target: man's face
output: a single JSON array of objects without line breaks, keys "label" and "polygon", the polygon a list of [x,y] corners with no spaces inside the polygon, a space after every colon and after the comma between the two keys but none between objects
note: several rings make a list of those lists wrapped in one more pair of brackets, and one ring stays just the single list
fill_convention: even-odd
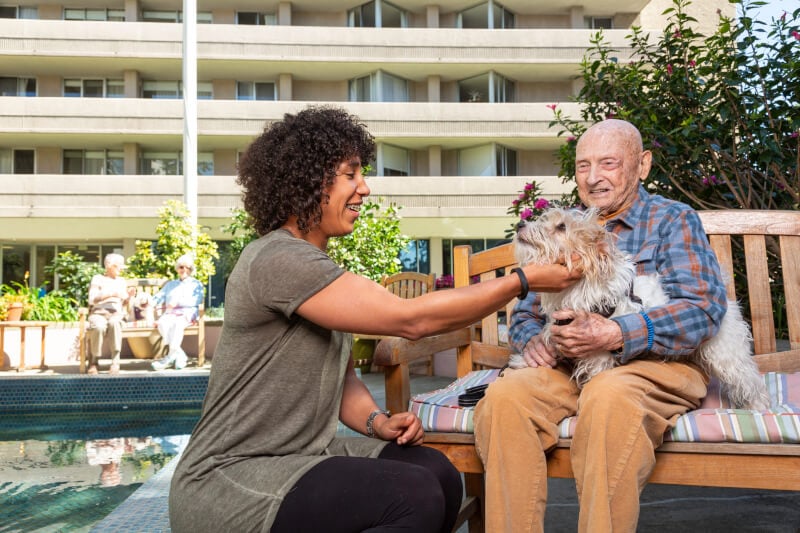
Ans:
[{"label": "man's face", "polygon": [[608,127],[602,124],[586,131],[579,140],[576,151],[576,175],[579,197],[586,206],[596,208],[603,214],[610,214],[629,204],[638,194],[638,182],[646,177],[650,164],[650,151],[642,152],[630,131],[619,127]]}]

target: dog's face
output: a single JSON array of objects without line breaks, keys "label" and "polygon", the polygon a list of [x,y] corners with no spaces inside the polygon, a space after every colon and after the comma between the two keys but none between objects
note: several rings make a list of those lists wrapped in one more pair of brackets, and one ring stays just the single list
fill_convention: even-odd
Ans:
[{"label": "dog's face", "polygon": [[533,264],[565,263],[570,270],[575,266],[582,269],[585,277],[592,278],[610,275],[611,265],[620,253],[614,244],[614,236],[598,223],[598,213],[594,210],[580,211],[575,209],[553,208],[546,211],[534,221],[519,223],[515,237],[515,255],[520,265]]}]

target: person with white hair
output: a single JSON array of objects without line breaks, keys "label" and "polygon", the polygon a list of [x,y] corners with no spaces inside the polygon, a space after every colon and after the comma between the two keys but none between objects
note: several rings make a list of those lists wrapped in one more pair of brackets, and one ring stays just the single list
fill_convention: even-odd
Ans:
[{"label": "person with white hair", "polygon": [[89,309],[88,321],[89,361],[88,374],[93,375],[98,374],[98,366],[105,335],[109,333],[111,340],[112,362],[109,370],[111,374],[119,374],[119,364],[122,341],[122,324],[125,319],[124,305],[132,295],[133,289],[127,288],[125,281],[120,275],[125,266],[125,261],[122,255],[115,253],[110,253],[104,257],[105,273],[94,275],[90,283],[88,299]]},{"label": "person with white hair", "polygon": [[155,305],[164,307],[156,323],[158,330],[164,342],[168,347],[168,352],[166,356],[152,363],[152,369],[157,370],[163,370],[173,365],[176,370],[184,369],[188,361],[188,357],[181,347],[185,328],[191,324],[199,318],[199,307],[203,300],[203,285],[193,276],[195,268],[193,257],[189,254],[183,254],[176,262],[176,271],[179,279],[168,281],[154,297]]}]

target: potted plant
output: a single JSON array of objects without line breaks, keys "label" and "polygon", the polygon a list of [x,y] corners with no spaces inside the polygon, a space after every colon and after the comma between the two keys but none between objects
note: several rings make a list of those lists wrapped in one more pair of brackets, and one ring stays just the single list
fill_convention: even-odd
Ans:
[{"label": "potted plant", "polygon": [[31,308],[32,297],[31,299],[32,290],[27,284],[28,273],[26,272],[25,278],[27,283],[23,284],[16,282],[12,282],[12,284],[3,284],[0,288],[0,295],[3,298],[6,309],[6,321],[17,321],[22,320],[25,312]]}]

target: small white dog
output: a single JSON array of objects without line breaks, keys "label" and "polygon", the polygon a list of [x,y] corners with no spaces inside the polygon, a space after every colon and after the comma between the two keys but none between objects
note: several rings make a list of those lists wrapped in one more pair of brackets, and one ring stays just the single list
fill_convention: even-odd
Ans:
[{"label": "small white dog", "polygon": [[[536,221],[520,224],[515,239],[515,255],[520,264],[546,264],[564,258],[570,268],[573,257],[578,256],[584,275],[582,279],[569,288],[558,293],[541,293],[541,305],[547,321],[542,331],[543,342],[549,344],[552,312],[563,309],[582,310],[614,317],[637,312],[666,303],[669,299],[662,287],[657,275],[637,276],[631,257],[616,246],[614,235],[606,231],[598,222],[596,210],[579,211],[574,209],[552,208],[543,213]],[[737,303],[729,300],[727,312],[717,335],[702,344],[690,357],[704,368],[707,373],[719,379],[735,407],[761,410],[769,407],[768,393],[751,352],[751,334]],[[605,351],[576,360],[573,377],[581,387],[599,372],[616,366],[616,361],[610,352]],[[528,366],[520,354],[513,354],[509,361],[510,368],[523,368]]]}]

